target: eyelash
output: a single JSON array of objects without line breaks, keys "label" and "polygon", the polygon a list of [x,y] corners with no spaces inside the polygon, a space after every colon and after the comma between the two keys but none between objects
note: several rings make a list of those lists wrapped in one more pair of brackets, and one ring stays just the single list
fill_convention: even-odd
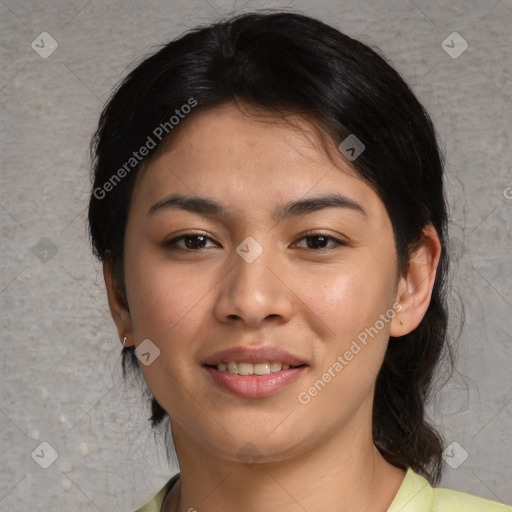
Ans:
[{"label": "eyelash", "polygon": [[[186,233],[161,244],[168,249],[178,248],[179,250],[195,252],[200,252],[201,249],[191,249],[178,246],[178,242],[188,238],[199,237],[203,237],[208,240],[214,241],[204,233]],[[332,250],[333,247],[342,246],[346,246],[349,244],[322,232],[313,231],[304,233],[298,241],[308,238],[324,237],[335,242],[335,245],[330,248],[310,249],[306,247],[306,248],[315,252],[326,252]]]}]

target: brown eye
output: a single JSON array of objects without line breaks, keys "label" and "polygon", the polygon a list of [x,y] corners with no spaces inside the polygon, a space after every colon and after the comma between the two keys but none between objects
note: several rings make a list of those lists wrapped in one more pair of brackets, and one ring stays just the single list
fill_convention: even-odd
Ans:
[{"label": "brown eye", "polygon": [[325,246],[329,241],[333,241],[335,243],[330,247],[342,246],[347,244],[329,235],[322,233],[308,233],[299,240],[307,240],[307,247],[304,248],[320,251],[324,249],[330,248]]},{"label": "brown eye", "polygon": [[172,239],[161,244],[166,248],[175,248],[186,250],[197,251],[204,248],[207,241],[212,239],[203,234],[199,233],[188,233]]}]

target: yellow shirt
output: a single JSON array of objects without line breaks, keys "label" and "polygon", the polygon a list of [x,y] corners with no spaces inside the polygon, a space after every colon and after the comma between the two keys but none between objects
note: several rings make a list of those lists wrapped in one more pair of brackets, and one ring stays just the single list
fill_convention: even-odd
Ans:
[{"label": "yellow shirt", "polygon": [[[443,488],[432,488],[426,479],[408,468],[404,479],[387,512],[512,512],[512,508],[498,502],[481,498],[467,493]],[[135,512],[161,512],[161,507],[167,493],[178,479],[180,475],[179,473],[171,478],[159,492],[155,495],[153,499],[140,508]]]}]

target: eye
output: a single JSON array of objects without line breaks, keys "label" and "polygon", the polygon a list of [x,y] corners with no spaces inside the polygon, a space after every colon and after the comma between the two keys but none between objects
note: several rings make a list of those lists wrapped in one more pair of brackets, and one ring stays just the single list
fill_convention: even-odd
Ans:
[{"label": "eye", "polygon": [[[162,243],[163,248],[176,248],[184,250],[188,250],[197,252],[206,247],[207,241],[213,241],[211,238],[202,233],[186,233],[184,234]],[[306,247],[300,247],[320,252],[325,249],[329,249],[329,246],[325,247],[329,241],[333,242],[330,247],[342,246],[346,246],[346,243],[336,238],[321,232],[307,232],[300,240],[307,240]],[[217,246],[215,245],[211,245],[208,247]]]},{"label": "eye", "polygon": [[342,246],[346,246],[346,243],[338,239],[324,233],[320,232],[308,232],[299,240],[306,240],[308,241],[306,249],[310,249],[315,250],[319,253],[322,249],[326,249],[326,244],[329,240],[334,242],[334,245],[330,247]]},{"label": "eye", "polygon": [[[176,247],[179,249],[197,251],[204,248],[207,241],[212,239],[202,233],[187,233],[180,236],[164,242],[162,244],[163,247],[168,248],[172,248]],[[179,242],[184,242],[184,245]]]}]

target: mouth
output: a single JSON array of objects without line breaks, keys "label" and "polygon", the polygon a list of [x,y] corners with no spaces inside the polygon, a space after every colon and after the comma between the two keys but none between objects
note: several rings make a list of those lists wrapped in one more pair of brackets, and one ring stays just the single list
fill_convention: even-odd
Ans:
[{"label": "mouth", "polygon": [[214,364],[205,364],[204,366],[208,368],[215,369],[221,372],[226,372],[233,375],[248,376],[262,376],[287,370],[300,368],[309,366],[305,363],[297,365],[292,365],[278,361],[269,362],[267,361],[257,363],[230,361],[212,365]]},{"label": "mouth", "polygon": [[209,383],[221,391],[247,398],[260,398],[275,395],[295,381],[302,375],[306,373],[309,366],[305,361],[278,347],[268,345],[255,347],[247,345],[242,345],[223,350],[206,358],[202,365],[209,377]]},{"label": "mouth", "polygon": [[276,395],[297,380],[308,371],[309,365],[304,363],[299,365],[293,366],[286,363],[274,362],[248,363],[232,361],[227,363],[209,364],[202,365],[209,377],[209,382],[222,392],[239,397],[252,399],[270,397]]}]

